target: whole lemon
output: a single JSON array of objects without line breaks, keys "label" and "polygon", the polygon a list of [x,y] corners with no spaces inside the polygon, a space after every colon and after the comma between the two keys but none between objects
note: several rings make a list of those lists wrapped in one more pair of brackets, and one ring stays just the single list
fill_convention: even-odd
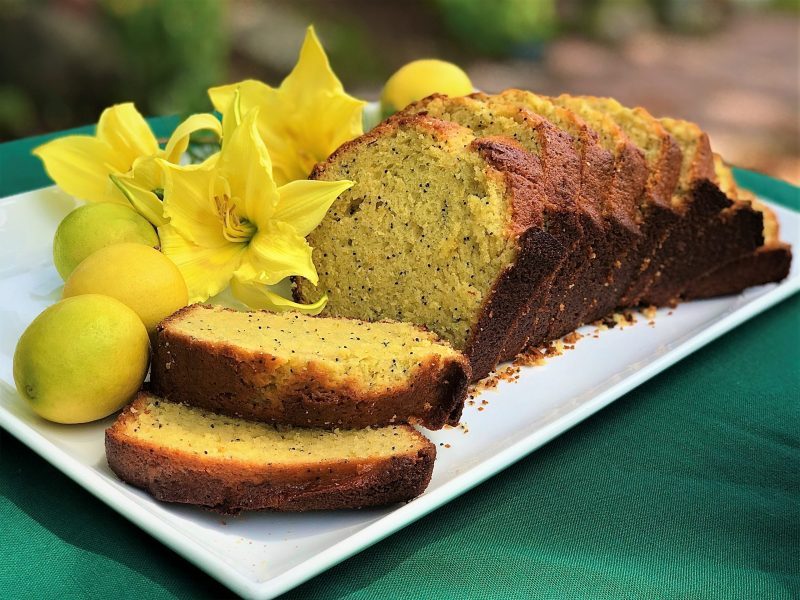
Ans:
[{"label": "whole lemon", "polygon": [[64,300],[46,309],[28,327],[18,341],[13,360],[13,374],[18,392],[41,417],[60,423],[83,423],[103,418],[118,410],[128,402],[141,386],[147,371],[149,356],[149,338],[141,321],[134,311],[115,299],[99,295],[83,295]]},{"label": "whole lemon", "polygon": [[381,97],[381,104],[383,112],[387,115],[402,109],[411,103],[421,99],[434,93],[440,93],[452,96],[461,96],[471,93],[473,89],[472,83],[466,73],[456,65],[445,61],[434,59],[423,59],[410,62],[399,69],[386,82]]},{"label": "whole lemon", "polygon": [[148,331],[152,332],[160,321],[188,303],[188,291],[181,273],[172,261],[162,253],[145,245],[133,243],[120,243],[103,248],[95,252],[82,261],[66,281],[63,293],[64,298],[86,294],[102,294],[118,299],[138,314]]},{"label": "whole lemon", "polygon": [[70,212],[62,221],[57,229],[53,242],[53,258],[57,271],[65,281],[79,263],[91,254],[103,247],[122,242],[133,242],[155,247],[159,246],[159,239],[153,226],[143,217],[129,206],[109,202],[84,205]]}]

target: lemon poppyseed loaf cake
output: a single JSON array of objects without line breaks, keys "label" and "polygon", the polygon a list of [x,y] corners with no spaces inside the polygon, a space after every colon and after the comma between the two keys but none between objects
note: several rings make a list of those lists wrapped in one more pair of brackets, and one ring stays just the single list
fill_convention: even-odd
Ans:
[{"label": "lemon poppyseed loaf cake", "polygon": [[145,490],[158,500],[198,505],[226,513],[253,510],[301,511],[335,509],[354,509],[408,501],[422,493],[429,483],[435,459],[435,446],[412,427],[403,425],[355,430],[333,430],[283,427],[224,416],[164,400],[147,393],[141,393],[106,432],[106,455],[109,466],[122,480]]},{"label": "lemon poppyseed loaf cake", "polygon": [[581,204],[581,157],[574,149],[571,137],[542,117],[525,108],[485,94],[474,94],[465,97],[452,98],[442,95],[431,96],[406,108],[400,115],[422,114],[468,127],[477,137],[500,136],[516,141],[529,155],[522,158],[543,165],[543,172],[532,169],[525,175],[533,178],[532,185],[537,184],[536,178],[542,178],[544,183],[544,220],[546,228],[567,250],[567,256],[555,270],[553,279],[541,295],[534,296],[510,327],[499,359],[518,354],[527,342],[527,331],[516,325],[529,314],[541,314],[544,323],[553,322],[570,330],[574,329],[593,293],[584,274],[597,271],[592,264],[597,256],[606,255],[608,238],[599,210],[591,203]]},{"label": "lemon poppyseed loaf cake", "polygon": [[669,234],[649,266],[651,282],[641,295],[641,302],[660,306],[677,302],[685,289],[699,277],[721,263],[752,255],[763,242],[763,215],[749,203],[730,198],[718,188],[713,155],[707,135],[696,125],[687,121],[665,118],[660,121],[678,142],[683,151],[683,160],[679,182],[672,200],[673,208],[681,214],[681,224]]},{"label": "lemon poppyseed loaf cake", "polygon": [[773,211],[747,191],[738,189],[731,171],[723,162],[719,155],[714,155],[715,171],[720,189],[730,198],[750,203],[752,208],[762,213],[764,244],[748,255],[727,261],[692,281],[682,294],[685,299],[707,298],[738,293],[751,286],[780,281],[788,276],[791,265],[792,255],[790,246],[780,241],[779,223]]},{"label": "lemon poppyseed loaf cake", "polygon": [[374,320],[389,319],[422,324],[468,355],[475,380],[487,375],[496,364],[510,324],[551,276],[564,254],[564,248],[545,228],[542,183],[542,168],[515,142],[494,137],[476,139],[470,130],[453,123],[422,116],[392,119],[344,146],[315,168],[311,178],[328,180],[348,177],[356,183],[336,200],[318,228],[308,236],[319,275],[318,288],[303,280],[296,281],[296,297],[304,302],[315,301],[325,292],[328,296],[325,314]]},{"label": "lemon poppyseed loaf cake", "polygon": [[350,319],[311,317],[295,313],[246,312],[197,304],[182,309],[158,325],[153,348],[151,379],[154,390],[160,395],[176,401],[243,418],[299,426],[360,428],[374,425],[413,422],[435,429],[458,422],[465,399],[470,373],[466,358],[432,333],[409,323],[371,323]]}]

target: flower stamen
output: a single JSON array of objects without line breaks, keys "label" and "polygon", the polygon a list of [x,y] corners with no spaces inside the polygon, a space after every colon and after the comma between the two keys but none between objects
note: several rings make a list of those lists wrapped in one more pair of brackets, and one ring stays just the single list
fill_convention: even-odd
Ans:
[{"label": "flower stamen", "polygon": [[257,227],[246,218],[240,217],[236,209],[236,203],[226,194],[214,196],[214,200],[222,225],[223,236],[229,241],[235,243],[246,243],[250,241],[257,231]]}]

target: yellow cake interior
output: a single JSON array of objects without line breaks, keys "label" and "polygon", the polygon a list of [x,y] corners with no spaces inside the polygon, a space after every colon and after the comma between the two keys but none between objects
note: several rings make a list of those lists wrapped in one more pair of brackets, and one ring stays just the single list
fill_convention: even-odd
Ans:
[{"label": "yellow cake interior", "polygon": [[423,324],[461,350],[466,347],[482,305],[500,272],[515,261],[517,248],[509,239],[512,216],[503,178],[487,168],[482,159],[467,147],[474,138],[469,130],[449,123],[445,134],[417,126],[399,126],[356,150],[344,153],[327,165],[323,180],[351,179],[355,186],[340,195],[321,224],[308,236],[320,279],[317,288],[302,280],[298,285],[303,299],[313,302],[326,292],[329,298],[324,314],[373,320],[390,319]]},{"label": "yellow cake interior", "polygon": [[382,458],[419,449],[421,437],[406,426],[393,426],[355,430],[330,430],[311,428],[288,428],[219,415],[208,411],[166,401],[153,396],[142,396],[130,407],[134,417],[122,421],[123,434],[146,443],[151,443],[166,451],[174,451],[204,457],[273,465],[332,462],[349,459]]},{"label": "yellow cake interior", "polygon": [[277,379],[297,373],[309,363],[315,363],[316,368],[326,371],[333,380],[349,380],[368,389],[391,385],[408,379],[423,360],[434,355],[446,358],[460,354],[449,345],[440,341],[435,334],[407,323],[387,322],[370,323],[352,319],[336,319],[312,317],[296,313],[272,313],[264,311],[247,312],[227,310],[217,306],[203,306],[199,305],[176,315],[167,325],[169,332],[207,342],[232,345],[242,351],[268,355],[277,359],[272,370]]}]

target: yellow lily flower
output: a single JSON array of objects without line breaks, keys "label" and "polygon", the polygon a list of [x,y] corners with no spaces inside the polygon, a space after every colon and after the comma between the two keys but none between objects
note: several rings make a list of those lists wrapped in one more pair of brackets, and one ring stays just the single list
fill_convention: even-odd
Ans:
[{"label": "yellow lily flower", "polygon": [[234,84],[211,88],[208,92],[214,107],[221,112],[229,106],[238,88],[242,112],[246,113],[255,107],[260,107],[258,130],[270,153],[274,180],[279,186],[297,179],[306,179],[316,163],[324,160],[343,143],[362,134],[362,114],[365,103],[346,94],[341,83],[334,73],[312,26],[307,31],[297,64],[277,89],[259,81],[249,80]]},{"label": "yellow lily flower", "polygon": [[176,128],[163,151],[146,121],[131,102],[111,106],[102,112],[96,128],[96,135],[73,135],[55,139],[36,148],[33,153],[43,161],[46,171],[53,181],[67,193],[86,201],[128,203],[156,225],[165,223],[160,199],[153,191],[159,188],[160,169],[152,162],[157,157],[177,164],[188,146],[190,134],[199,130],[210,130],[218,135],[222,134],[220,121],[212,114],[193,114]]},{"label": "yellow lily flower", "polygon": [[233,294],[250,306],[280,310],[288,309],[319,313],[327,299],[312,305],[303,305],[288,300],[264,286],[274,285],[291,276],[302,276],[316,284],[318,277],[312,261],[312,250],[305,238],[320,222],[335,199],[354,183],[350,181],[332,182],[297,180],[278,187],[272,177],[273,168],[270,155],[258,132],[259,108],[248,111],[238,126],[236,102],[231,102],[222,121],[227,128],[232,122],[236,128],[224,139],[221,152],[199,165],[179,166],[164,160],[159,161],[164,171],[164,212],[170,223],[159,227],[162,250],[181,270],[189,290],[190,302],[203,301],[221,292],[231,283]]}]

